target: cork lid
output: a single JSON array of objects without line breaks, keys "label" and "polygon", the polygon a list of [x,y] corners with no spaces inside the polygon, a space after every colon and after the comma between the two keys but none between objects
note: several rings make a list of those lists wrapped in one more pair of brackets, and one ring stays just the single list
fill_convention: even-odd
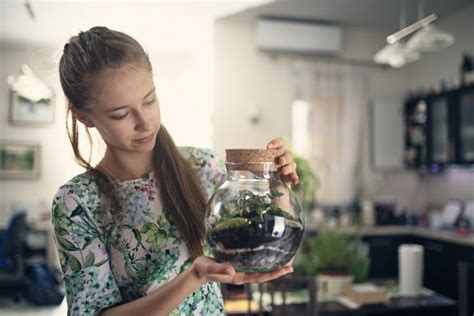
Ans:
[{"label": "cork lid", "polygon": [[283,155],[285,151],[282,147],[281,149],[226,149],[226,165],[228,169],[233,170],[266,171],[276,171],[277,169],[274,163],[276,157]]}]

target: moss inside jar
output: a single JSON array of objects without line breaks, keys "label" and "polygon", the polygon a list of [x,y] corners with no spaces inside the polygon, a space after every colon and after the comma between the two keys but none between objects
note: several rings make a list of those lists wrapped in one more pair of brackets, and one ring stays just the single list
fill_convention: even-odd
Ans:
[{"label": "moss inside jar", "polygon": [[281,267],[288,263],[294,255],[300,244],[304,228],[302,207],[288,186],[281,181],[273,159],[284,153],[278,151],[270,150],[236,150],[226,150],[226,164],[228,175],[228,179],[216,192],[209,201],[205,221],[207,240],[216,260],[220,262],[230,262],[237,271],[250,273],[272,271]]}]

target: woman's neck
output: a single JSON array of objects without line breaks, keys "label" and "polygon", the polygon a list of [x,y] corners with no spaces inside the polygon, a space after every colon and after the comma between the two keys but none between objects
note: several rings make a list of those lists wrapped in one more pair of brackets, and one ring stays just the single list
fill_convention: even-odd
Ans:
[{"label": "woman's neck", "polygon": [[117,153],[107,149],[103,158],[96,167],[107,174],[110,177],[120,180],[131,180],[139,178],[147,174],[153,170],[152,152],[146,153],[124,155],[124,153]]}]

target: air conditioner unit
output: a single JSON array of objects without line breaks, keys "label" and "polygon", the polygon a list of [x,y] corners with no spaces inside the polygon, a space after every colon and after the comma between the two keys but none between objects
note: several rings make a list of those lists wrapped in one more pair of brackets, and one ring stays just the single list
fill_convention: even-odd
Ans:
[{"label": "air conditioner unit", "polygon": [[262,50],[268,51],[297,53],[308,54],[335,55],[342,51],[342,29],[340,26],[300,20],[273,18],[260,18],[257,23],[257,47]]}]

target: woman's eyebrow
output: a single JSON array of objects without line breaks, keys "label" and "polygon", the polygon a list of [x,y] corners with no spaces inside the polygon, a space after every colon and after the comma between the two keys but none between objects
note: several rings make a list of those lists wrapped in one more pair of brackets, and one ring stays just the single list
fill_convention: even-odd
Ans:
[{"label": "woman's eyebrow", "polygon": [[[121,106],[115,107],[105,111],[107,112],[108,113],[120,110],[129,106],[130,105],[123,105]],[[144,96],[143,99],[145,99],[153,93],[155,92],[156,88],[154,88]]]}]

